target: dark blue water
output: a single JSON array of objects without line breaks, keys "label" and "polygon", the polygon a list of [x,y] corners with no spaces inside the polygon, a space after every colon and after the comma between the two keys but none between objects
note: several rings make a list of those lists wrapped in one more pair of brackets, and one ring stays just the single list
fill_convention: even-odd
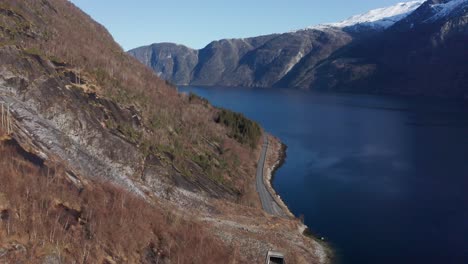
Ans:
[{"label": "dark blue water", "polygon": [[335,250],[341,264],[389,263],[411,263],[468,264],[468,108],[460,102],[423,99],[419,100],[370,96],[315,94],[300,91],[222,88],[203,88],[187,87],[180,90],[193,92],[210,100],[213,104],[240,112],[257,121],[268,131],[282,140],[288,146],[286,163],[279,169],[274,180],[274,187],[296,215],[304,214],[307,225],[318,235],[325,237]]}]

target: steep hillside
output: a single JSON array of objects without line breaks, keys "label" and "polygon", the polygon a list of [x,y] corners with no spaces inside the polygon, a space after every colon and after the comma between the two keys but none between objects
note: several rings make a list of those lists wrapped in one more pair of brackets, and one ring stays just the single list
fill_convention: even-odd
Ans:
[{"label": "steep hillside", "polygon": [[[0,139],[12,142],[28,157],[32,157],[39,169],[21,170],[22,161],[16,163],[19,177],[10,178],[8,171],[0,171],[0,182],[9,181],[21,191],[10,195],[8,186],[0,191],[6,194],[6,203],[10,204],[8,218],[18,224],[14,233],[8,231],[10,221],[1,226],[1,232],[7,232],[7,237],[1,235],[0,250],[14,251],[29,263],[38,263],[28,252],[45,256],[52,252],[60,257],[80,261],[79,254],[92,254],[75,246],[74,241],[56,239],[74,235],[85,236],[75,241],[95,249],[91,263],[140,262],[146,251],[153,256],[147,263],[154,263],[154,253],[164,252],[164,263],[175,262],[190,263],[190,254],[199,255],[193,262],[219,263],[219,256],[242,263],[260,262],[267,250],[273,248],[283,251],[296,263],[325,263],[322,245],[300,234],[298,227],[302,224],[296,219],[280,219],[267,215],[261,210],[254,182],[256,165],[259,155],[262,132],[260,126],[240,115],[233,115],[212,106],[205,100],[194,95],[179,94],[173,86],[157,77],[153,72],[123,51],[106,30],[68,1],[62,0],[1,0],[0,5],[0,104],[8,106],[13,132]],[[191,225],[203,227],[209,248],[211,241],[220,247],[213,246],[212,257],[196,253],[187,249],[205,236],[181,234]],[[77,228],[69,230],[67,220],[76,221],[76,213],[89,212],[97,218],[87,224],[91,216],[87,216]],[[44,180],[44,170],[50,172],[59,166],[62,170],[57,175],[58,185],[49,185],[48,175]],[[45,212],[29,207],[28,199],[37,199],[52,207]],[[122,195],[121,205],[125,210],[113,214],[115,204],[112,200],[115,195]],[[32,198],[27,182],[34,177],[38,177],[29,187],[46,188]],[[107,244],[115,234],[123,229],[134,234],[125,237],[118,235],[114,245]],[[94,200],[99,210],[88,203],[99,193],[103,194]],[[235,116],[235,122],[220,122],[226,117]],[[14,259],[17,255],[0,254],[0,258]],[[159,211],[162,215],[169,214],[169,219],[156,218]],[[142,215],[131,219],[122,219],[138,212]],[[73,200],[73,205],[65,205],[64,198]],[[63,219],[62,210],[72,215]],[[182,224],[169,227],[174,220]],[[36,231],[46,225],[42,234]],[[145,218],[150,222],[141,223]]]},{"label": "steep hillside", "polygon": [[[205,102],[178,94],[175,88],[160,79],[135,60],[124,53],[104,28],[93,22],[70,3],[65,1],[23,2],[12,1],[2,8],[2,21],[0,89],[3,101],[12,105],[12,111],[17,122],[17,136],[20,142],[29,142],[45,159],[54,156],[65,161],[74,161],[69,164],[75,174],[98,175],[102,178],[117,180],[136,192],[143,193],[134,179],[146,184],[157,175],[162,181],[179,182],[189,189],[196,189],[214,195],[233,199],[245,189],[241,182],[246,179],[249,169],[255,168],[251,162],[248,166],[248,156],[253,152],[250,146],[240,144],[228,135],[228,129],[214,122],[219,111]],[[243,166],[234,166],[232,156],[238,156]],[[223,148],[232,148],[231,152],[223,153]]]},{"label": "steep hillside", "polygon": [[152,205],[114,185],[93,180],[88,180],[78,187],[71,179],[66,177],[62,167],[57,164],[52,164],[48,167],[37,162],[39,158],[25,152],[13,141],[0,142],[0,173],[1,177],[0,192],[0,262],[9,263],[166,263],[169,258],[176,259],[181,263],[190,263],[194,260],[198,263],[220,263],[226,260],[235,258],[233,248],[227,247],[215,236],[207,231],[207,226],[177,214],[175,209],[159,204]]}]

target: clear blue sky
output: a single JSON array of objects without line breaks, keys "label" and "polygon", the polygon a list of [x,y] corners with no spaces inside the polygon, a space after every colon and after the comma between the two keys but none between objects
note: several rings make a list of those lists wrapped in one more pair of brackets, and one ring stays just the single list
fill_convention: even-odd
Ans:
[{"label": "clear blue sky", "polygon": [[140,46],[158,42],[172,42],[185,45],[194,48],[202,48],[213,40],[225,38],[233,38],[248,37],[273,33],[280,33],[322,23],[340,21],[353,15],[365,12],[371,9],[388,6],[406,0],[244,0],[233,0],[229,1],[213,0],[116,0],[109,1],[85,0],[70,0],[76,5],[106,27],[114,37],[117,42],[126,50]]}]

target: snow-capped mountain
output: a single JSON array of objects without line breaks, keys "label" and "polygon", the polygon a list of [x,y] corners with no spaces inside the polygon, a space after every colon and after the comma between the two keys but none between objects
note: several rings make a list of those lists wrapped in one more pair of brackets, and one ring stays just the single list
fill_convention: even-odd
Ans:
[{"label": "snow-capped mountain", "polygon": [[312,69],[308,71],[308,76],[304,78],[305,74],[301,73],[291,86],[300,86],[304,83],[313,88],[320,89],[359,92],[370,92],[377,93],[433,96],[463,98],[468,98],[468,55],[467,51],[468,35],[468,0],[428,0],[410,14],[387,29],[364,39],[354,39],[353,45],[349,45],[338,53],[333,54]]},{"label": "snow-capped mountain", "polygon": [[424,3],[424,1],[415,1],[399,3],[395,5],[387,7],[375,9],[363,14],[356,15],[349,18],[340,22],[326,24],[332,26],[342,28],[350,27],[359,25],[360,26],[366,26],[374,28],[385,29],[391,26],[400,20],[404,18]]},{"label": "snow-capped mountain", "polygon": [[440,19],[449,15],[454,11],[464,8],[468,7],[468,0],[452,0],[450,1],[446,1],[434,3],[428,4],[434,13],[435,14],[424,22],[431,22]]},{"label": "snow-capped mountain", "polygon": [[416,26],[429,25],[435,23],[444,23],[444,21],[448,21],[455,17],[459,17],[463,20],[467,20],[468,4],[468,0],[427,0],[417,9],[407,16],[396,23],[392,28],[399,31],[411,29]]}]

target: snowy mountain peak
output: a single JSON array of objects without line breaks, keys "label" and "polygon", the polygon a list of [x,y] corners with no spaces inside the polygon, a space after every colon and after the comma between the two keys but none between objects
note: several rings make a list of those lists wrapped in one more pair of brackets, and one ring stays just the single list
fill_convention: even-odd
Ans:
[{"label": "snowy mountain peak", "polygon": [[[399,3],[395,5],[387,7],[375,9],[363,14],[353,16],[343,21],[336,23],[331,23],[326,25],[342,28],[354,26],[359,25],[369,26],[369,27],[385,29],[391,26],[400,20],[404,18],[424,3],[424,1],[418,0],[420,1],[415,1]],[[460,0],[465,1],[467,0]]]},{"label": "snowy mountain peak", "polygon": [[468,0],[450,0],[443,3],[435,4],[431,4],[430,7],[431,7],[433,12],[434,12],[434,15],[427,20],[425,21],[427,22],[431,22],[442,18],[445,17],[454,11],[462,6],[462,4],[467,5],[468,5]]}]

